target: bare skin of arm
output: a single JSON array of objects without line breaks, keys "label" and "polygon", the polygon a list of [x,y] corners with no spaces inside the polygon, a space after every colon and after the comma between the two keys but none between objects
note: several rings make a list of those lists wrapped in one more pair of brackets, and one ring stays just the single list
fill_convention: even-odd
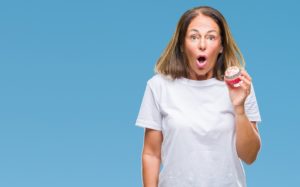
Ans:
[{"label": "bare skin of arm", "polygon": [[233,88],[228,86],[231,99],[232,103],[234,107],[235,114],[236,134],[236,146],[238,157],[248,164],[252,164],[256,159],[261,146],[261,142],[258,130],[255,122],[251,122],[246,115],[245,110],[245,101],[247,97],[250,93],[251,87],[251,78],[245,70],[243,69],[241,78],[242,82],[240,88]]},{"label": "bare skin of arm", "polygon": [[236,114],[235,121],[236,119],[236,147],[238,156],[247,164],[251,164],[255,161],[259,151],[260,150],[261,142],[258,130],[255,122],[250,122],[245,114]]},{"label": "bare skin of arm", "polygon": [[161,131],[159,131],[151,129],[146,128],[145,131],[144,140],[144,144],[142,154],[142,168],[143,186],[146,187],[157,187],[158,185],[158,181],[160,168],[161,160],[161,147],[163,139],[163,136]]}]

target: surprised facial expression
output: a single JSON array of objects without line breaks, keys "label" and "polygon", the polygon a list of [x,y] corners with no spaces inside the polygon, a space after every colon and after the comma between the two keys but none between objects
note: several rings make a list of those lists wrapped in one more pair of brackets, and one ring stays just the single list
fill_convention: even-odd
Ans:
[{"label": "surprised facial expression", "polygon": [[213,77],[213,70],[217,60],[218,54],[222,53],[223,49],[221,40],[220,29],[216,22],[211,18],[202,14],[200,14],[192,20],[187,29],[184,45],[184,52],[187,58],[188,62],[189,70],[190,70],[188,78],[195,80],[202,80],[209,79]]}]

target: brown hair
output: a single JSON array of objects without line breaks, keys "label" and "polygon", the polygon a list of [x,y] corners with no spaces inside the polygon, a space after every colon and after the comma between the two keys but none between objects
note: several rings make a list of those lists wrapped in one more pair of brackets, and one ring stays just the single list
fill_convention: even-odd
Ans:
[{"label": "brown hair", "polygon": [[217,10],[213,8],[206,6],[199,6],[191,9],[185,12],[181,17],[177,25],[176,30],[171,39],[171,40],[158,60],[155,67],[155,72],[170,76],[174,79],[182,77],[188,77],[189,69],[186,58],[184,54],[181,50],[184,44],[185,34],[186,36],[187,29],[191,21],[200,14],[202,14],[211,18],[216,22],[220,30],[221,40],[223,48],[223,52],[218,56],[216,64],[214,68],[214,76],[219,80],[223,80],[224,74],[227,67],[233,66],[237,66],[241,68],[245,65],[245,62],[242,54],[234,40],[227,23],[225,19],[221,13]]}]

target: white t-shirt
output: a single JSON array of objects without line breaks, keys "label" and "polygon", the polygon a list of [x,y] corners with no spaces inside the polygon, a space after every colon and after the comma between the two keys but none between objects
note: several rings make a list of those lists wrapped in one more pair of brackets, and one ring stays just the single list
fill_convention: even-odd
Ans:
[{"label": "white t-shirt", "polygon": [[[234,113],[230,98],[229,93],[224,81],[220,81],[214,78],[199,81],[182,78],[173,80],[164,76],[157,74],[148,81],[139,113],[136,124],[138,126],[162,131],[163,136],[162,149],[162,169],[159,176],[159,187],[246,187],[246,180],[242,164],[237,154],[235,144],[235,130]],[[250,94],[246,100],[245,107],[246,113],[249,120],[259,122],[261,120],[253,86]]]}]

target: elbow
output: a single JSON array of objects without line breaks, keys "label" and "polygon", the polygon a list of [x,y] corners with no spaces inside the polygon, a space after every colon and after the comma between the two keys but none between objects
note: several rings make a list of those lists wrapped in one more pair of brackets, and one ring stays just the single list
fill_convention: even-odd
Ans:
[{"label": "elbow", "polygon": [[254,163],[257,157],[258,156],[252,156],[254,157],[248,157],[250,158],[241,159],[248,165],[250,165]]},{"label": "elbow", "polygon": [[258,150],[254,152],[251,154],[249,154],[242,159],[247,165],[249,165],[253,164],[256,160],[258,155],[259,149]]},{"label": "elbow", "polygon": [[255,149],[252,149],[247,152],[247,153],[245,152],[244,154],[240,154],[239,156],[241,159],[242,160],[248,165],[249,165],[253,164],[256,160],[260,149],[260,144],[258,144]]},{"label": "elbow", "polygon": [[161,160],[161,153],[159,152],[155,152],[143,151],[142,154],[142,161],[155,160],[160,162]]}]

